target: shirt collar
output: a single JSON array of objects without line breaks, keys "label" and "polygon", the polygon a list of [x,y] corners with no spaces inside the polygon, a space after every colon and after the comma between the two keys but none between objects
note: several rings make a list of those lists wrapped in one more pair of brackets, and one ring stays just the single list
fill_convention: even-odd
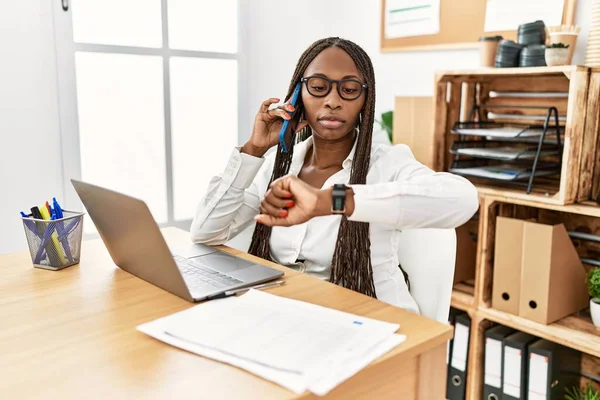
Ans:
[{"label": "shirt collar", "polygon": [[[290,173],[297,175],[300,171],[304,163],[307,152],[313,144],[313,137],[309,136],[307,139],[300,143],[296,144],[294,148],[294,152],[292,160],[292,164],[290,167]],[[357,140],[355,140],[352,149],[348,155],[342,163],[342,168],[346,170],[350,170],[352,166],[352,162],[356,151]]]}]

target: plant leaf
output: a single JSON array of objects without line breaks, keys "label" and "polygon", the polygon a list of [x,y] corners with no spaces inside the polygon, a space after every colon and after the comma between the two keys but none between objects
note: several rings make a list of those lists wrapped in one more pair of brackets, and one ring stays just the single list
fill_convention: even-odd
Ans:
[{"label": "plant leaf", "polygon": [[381,114],[382,122],[382,124],[390,128],[388,129],[392,129],[393,125],[393,111],[388,111]]}]

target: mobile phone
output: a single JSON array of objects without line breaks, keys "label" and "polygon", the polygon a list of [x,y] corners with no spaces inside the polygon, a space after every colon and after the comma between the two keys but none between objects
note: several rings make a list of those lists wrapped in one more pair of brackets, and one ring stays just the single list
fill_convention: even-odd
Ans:
[{"label": "mobile phone", "polygon": [[[301,89],[301,84],[302,83],[298,82],[293,92],[291,99],[290,104],[296,108],[296,110],[292,114],[293,117],[296,117],[301,114],[301,110],[296,107],[300,93]],[[282,150],[285,153],[289,152],[285,142],[285,135],[288,128],[289,124],[292,119],[288,120],[284,120],[279,135],[279,139]]]}]

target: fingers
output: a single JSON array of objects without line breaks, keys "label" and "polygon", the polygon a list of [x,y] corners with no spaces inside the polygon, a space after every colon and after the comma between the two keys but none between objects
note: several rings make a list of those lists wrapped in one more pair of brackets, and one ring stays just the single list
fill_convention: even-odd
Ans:
[{"label": "fingers", "polygon": [[292,193],[284,188],[283,183],[284,182],[279,182],[279,184],[274,184],[278,181],[274,181],[271,185],[271,187],[268,193],[272,191],[273,195],[281,199],[290,199],[293,197]]},{"label": "fingers", "polygon": [[284,176],[273,181],[270,185],[270,189],[274,191],[275,195],[285,198],[286,193],[293,195],[290,189],[292,181],[298,179],[296,175],[287,174],[289,175]]},{"label": "fingers", "polygon": [[265,113],[269,111],[269,108],[271,104],[277,103],[281,100],[277,98],[269,98],[261,103],[261,107],[260,107],[259,111]]},{"label": "fingers", "polygon": [[281,100],[277,98],[270,98],[262,102],[260,109],[260,112],[268,115],[272,118],[278,117],[285,119],[291,119],[291,114],[295,111],[295,107],[287,102],[282,105],[276,106],[278,107],[273,107],[273,104],[277,103]]},{"label": "fingers", "polygon": [[264,201],[275,207],[282,209],[286,208],[290,208],[294,206],[294,202],[291,198],[291,194],[288,195],[289,192],[278,188],[276,194],[274,188],[268,190],[265,196]]},{"label": "fingers", "polygon": [[261,214],[271,215],[271,216],[275,217],[284,218],[288,216],[288,211],[281,208],[276,207],[263,200],[261,203],[260,210]]},{"label": "fingers", "polygon": [[274,118],[281,118],[287,120],[291,119],[291,117],[289,113],[283,109],[279,107],[278,108],[267,110],[267,115],[273,119]]},{"label": "fingers", "polygon": [[[288,216],[288,209],[295,205],[294,201],[289,199],[279,197],[275,195],[272,189],[267,192],[264,199],[261,201],[260,208],[260,213],[270,215],[274,217],[284,218]],[[288,192],[283,191],[284,194]]]},{"label": "fingers", "polygon": [[272,227],[273,226],[290,226],[290,223],[284,218],[272,217],[274,216],[264,214],[260,214],[254,217],[255,221],[264,225]]},{"label": "fingers", "polygon": [[290,104],[289,105],[289,101],[288,103],[283,103],[285,104],[281,107],[285,110],[291,113],[293,113],[295,111],[295,107]]}]

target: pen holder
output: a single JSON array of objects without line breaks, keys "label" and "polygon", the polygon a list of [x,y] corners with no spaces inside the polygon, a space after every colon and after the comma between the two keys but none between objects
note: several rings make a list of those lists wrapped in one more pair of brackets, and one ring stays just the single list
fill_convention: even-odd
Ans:
[{"label": "pen holder", "polygon": [[59,270],[75,264],[79,263],[83,228],[83,219],[84,213],[63,210],[63,218],[52,220],[47,220],[22,217],[25,232],[32,260],[34,267],[52,270]]}]

